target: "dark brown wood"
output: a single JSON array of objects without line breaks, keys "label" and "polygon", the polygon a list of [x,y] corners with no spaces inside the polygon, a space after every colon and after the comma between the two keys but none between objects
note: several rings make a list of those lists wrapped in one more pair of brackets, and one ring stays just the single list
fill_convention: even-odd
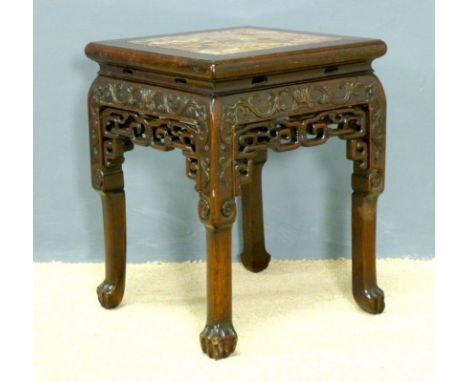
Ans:
[{"label": "dark brown wood", "polygon": [[124,191],[112,192],[103,192],[101,196],[102,201],[105,239],[105,280],[98,286],[97,291],[99,300],[102,306],[106,308],[113,308],[120,304],[124,294],[125,285],[126,257],[126,233],[125,210],[125,196]]},{"label": "dark brown wood", "polygon": [[241,261],[246,268],[253,272],[259,272],[265,269],[269,264],[271,257],[267,252],[265,246],[263,216],[262,185],[262,168],[267,159],[267,150],[262,150],[257,152],[255,157],[252,161],[251,180],[250,182],[242,186],[241,193],[242,209],[243,247],[243,251],[241,255]]},{"label": "dark brown wood", "polygon": [[207,247],[207,319],[206,326],[200,334],[200,340],[203,351],[211,358],[218,359],[226,357],[234,351],[237,343],[237,334],[232,323],[232,280],[231,276],[232,272],[231,257],[231,226],[228,225],[217,228],[206,227]]},{"label": "dark brown wood", "polygon": [[[308,43],[290,46],[256,50],[236,53],[222,54],[200,53],[187,50],[137,44],[132,41],[164,36],[154,36],[138,37],[91,43],[86,47],[86,55],[101,64],[109,64],[142,69],[146,71],[156,71],[168,74],[211,81],[217,81],[268,74],[278,72],[295,71],[312,67],[363,61],[369,62],[373,59],[384,54],[386,50],[385,42],[377,39],[373,39],[302,32],[297,32],[301,34],[308,34],[316,36],[339,37],[339,40]],[[266,30],[295,33],[295,31],[267,28],[243,27],[262,31]],[[229,31],[235,28],[217,29],[215,33],[225,30]],[[185,34],[169,35],[167,36],[189,36],[191,32]],[[237,43],[234,30],[232,43]]]},{"label": "dark brown wood", "polygon": [[[221,125],[221,112],[222,104],[216,100],[212,100],[210,107],[210,116],[208,120],[208,136],[204,137],[205,147],[201,161],[210,164],[210,169],[202,175],[207,178],[200,183],[201,197],[199,207],[199,215],[206,228],[207,248],[207,319],[206,326],[200,334],[200,340],[203,351],[210,357],[216,359],[225,358],[234,351],[237,343],[237,334],[232,323],[232,289],[231,238],[232,224],[236,217],[236,210],[232,161],[225,162],[225,158],[229,157],[230,146],[229,135]],[[210,176],[215,173],[219,176]]]},{"label": "dark brown wood", "polygon": [[[144,38],[129,38],[109,41],[93,42],[87,45],[85,51],[88,57],[98,62],[101,67],[100,74],[130,80],[140,80],[162,86],[211,95],[216,95],[251,88],[253,79],[258,75],[267,77],[266,81],[255,83],[255,87],[260,88],[297,80],[305,80],[332,75],[369,70],[372,60],[385,54],[387,48],[382,40],[372,39],[263,28],[241,27],[241,29],[290,33],[297,33],[319,37],[338,38],[332,40],[235,53],[223,54],[199,53],[185,49],[172,49],[133,43]],[[233,40],[228,43],[235,45],[237,41],[234,28],[214,30],[214,34],[224,31],[232,32]],[[169,36],[190,36],[190,33]]]},{"label": "dark brown wood", "polygon": [[361,308],[366,311],[374,314],[381,313],[384,309],[384,295],[382,290],[377,286],[376,275],[375,247],[376,233],[376,221],[377,193],[367,193],[354,191],[352,197],[352,258],[353,294],[356,301]]},{"label": "dark brown wood", "polygon": [[[377,201],[378,197],[384,190],[385,157],[386,103],[385,95],[380,82],[376,82],[374,99],[368,106],[368,135],[366,147],[370,159],[365,169],[355,163],[352,179],[352,185],[353,191],[352,200],[352,286],[354,299],[364,311],[374,314],[382,313],[385,306],[383,291],[377,286],[376,267],[376,229]],[[348,157],[353,156],[349,149]]]},{"label": "dark brown wood", "polygon": [[[227,54],[194,53],[190,35],[184,35],[181,41],[170,38],[177,50],[128,42],[132,39],[88,44],[86,54],[100,64],[100,72],[89,92],[89,124],[92,185],[102,196],[106,254],[106,279],[98,288],[99,301],[106,308],[116,307],[123,298],[125,279],[125,202],[122,166],[125,152],[137,145],[164,151],[180,149],[186,160],[185,174],[195,182],[195,189],[199,194],[198,215],[206,229],[207,251],[207,322],[199,337],[203,351],[214,359],[225,358],[235,350],[237,337],[232,320],[231,229],[236,217],[236,196],[242,196],[244,249],[240,259],[248,269],[257,272],[268,266],[270,255],[266,252],[264,238],[261,173],[268,148],[279,152],[320,145],[335,137],[346,141],[347,158],[354,162],[352,181],[352,228],[353,294],[359,306],[369,313],[380,313],[384,307],[384,293],[377,287],[375,254],[377,197],[384,191],[386,102],[382,86],[370,67],[372,59],[385,54],[385,44],[379,40],[308,34],[290,35],[298,41],[314,41],[309,44],[290,44],[289,36],[269,38],[270,30],[259,29],[259,46],[274,47]],[[216,44],[204,35],[200,41],[193,41],[193,45],[216,50]],[[237,48],[228,35],[228,43],[220,51]],[[238,33],[258,33],[253,29],[244,29]],[[251,49],[251,45],[238,43],[244,49]]]},{"label": "dark brown wood", "polygon": [[102,139],[100,106],[94,94],[96,81],[91,88],[88,99],[91,166],[92,181],[93,187],[101,194],[105,241],[105,280],[96,288],[99,301],[104,308],[113,308],[119,305],[123,298],[125,287],[126,261],[126,218],[124,184],[122,168],[123,158],[123,150],[115,150],[112,158],[104,159],[104,154],[107,149]]}]

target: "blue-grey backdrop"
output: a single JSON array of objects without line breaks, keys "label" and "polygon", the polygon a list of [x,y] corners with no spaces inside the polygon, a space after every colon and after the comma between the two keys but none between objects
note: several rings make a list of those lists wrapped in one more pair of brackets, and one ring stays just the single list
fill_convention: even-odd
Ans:
[{"label": "blue-grey backdrop", "polygon": [[[84,56],[83,48],[89,41],[244,25],[251,25],[381,38],[388,43],[388,54],[375,62],[374,67],[386,90],[388,101],[388,139],[386,192],[379,199],[378,250],[380,257],[434,257],[434,1],[421,0],[407,1],[343,0],[335,3],[325,0],[225,0],[173,0],[164,2],[137,0],[35,0],[34,8],[34,261],[58,260],[78,262],[103,260],[103,246],[100,199],[91,188],[89,178],[86,98],[88,88],[98,70],[97,65]],[[267,248],[274,257],[291,259],[348,257],[350,253],[350,185],[351,163],[345,159],[345,147],[343,141],[333,140],[322,147],[279,154],[271,153],[264,171],[264,205]],[[196,210],[198,199],[191,181],[184,176],[184,160],[179,152],[164,153],[138,148],[127,155],[125,165],[126,177],[128,240],[128,258],[129,262],[160,261],[182,261],[204,258],[204,227],[199,223]],[[241,241],[237,224],[234,231],[234,253],[238,254]]]}]

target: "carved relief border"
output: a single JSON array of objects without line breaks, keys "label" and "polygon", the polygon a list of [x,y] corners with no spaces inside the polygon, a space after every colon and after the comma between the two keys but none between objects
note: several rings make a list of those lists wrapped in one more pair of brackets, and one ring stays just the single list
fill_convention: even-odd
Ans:
[{"label": "carved relief border", "polygon": [[[200,192],[199,215],[203,221],[212,220],[213,209],[220,224],[232,222],[235,217],[235,207],[234,196],[239,193],[241,183],[248,181],[249,162],[255,151],[267,147],[280,151],[295,149],[300,146],[313,146],[324,143],[330,136],[338,136],[347,140],[348,157],[356,163],[353,178],[353,189],[383,190],[383,176],[385,156],[385,97],[379,81],[373,74],[287,86],[245,94],[222,97],[218,100],[153,86],[98,77],[90,90],[89,101],[91,155],[93,186],[97,189],[108,189],[124,183],[121,168],[124,152],[138,144],[163,150],[181,148],[187,159],[187,174],[196,181],[196,189]],[[216,191],[216,196],[212,193],[213,186]]]},{"label": "carved relief border", "polygon": [[115,173],[120,173],[123,160],[123,153],[133,148],[134,144],[148,146],[165,151],[180,147],[186,158],[186,171],[188,176],[196,181],[196,189],[200,191],[204,186],[205,190],[209,181],[209,163],[205,160],[200,160],[200,152],[208,150],[208,118],[209,104],[201,98],[187,94],[147,85],[127,82],[98,77],[91,88],[89,96],[90,139],[91,149],[92,179],[93,186],[97,189],[102,189],[105,175],[109,178]]},{"label": "carved relief border", "polygon": [[[311,146],[324,143],[333,131],[342,131],[342,138],[347,139],[347,156],[356,163],[353,178],[353,187],[379,192],[383,191],[385,159],[385,96],[379,80],[374,75],[364,75],[316,82],[261,91],[231,98],[223,108],[222,121],[223,129],[231,131],[234,136],[235,175],[235,194],[240,193],[240,186],[248,180],[248,174],[250,165],[249,150],[242,142],[250,139],[251,152],[268,147],[280,151],[294,149],[300,146]],[[349,126],[345,127],[337,117],[341,118],[339,114],[345,112],[354,113],[358,110],[365,110],[366,118],[360,118],[360,122],[354,127],[356,133],[361,132],[359,136],[346,130]],[[341,123],[341,128],[331,130],[328,126]],[[264,139],[263,144],[259,144],[259,140]]]}]

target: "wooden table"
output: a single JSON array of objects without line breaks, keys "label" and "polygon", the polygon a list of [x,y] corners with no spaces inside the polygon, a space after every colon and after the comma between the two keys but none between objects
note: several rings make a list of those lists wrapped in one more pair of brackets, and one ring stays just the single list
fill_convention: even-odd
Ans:
[{"label": "wooden table", "polygon": [[251,271],[258,272],[266,268],[270,260],[264,244],[261,173],[269,149],[284,151],[324,144],[329,138],[337,137],[346,141],[347,157],[355,163],[352,178],[352,284],[354,299],[365,311],[376,314],[384,310],[384,295],[376,282],[375,247],[377,198],[384,188],[386,100],[382,86],[371,68],[371,61],[386,52],[386,44],[380,40],[250,27],[242,27],[181,34],[117,40],[87,44],[86,55],[100,64],[99,74],[89,90],[89,124],[92,185],[101,194],[104,218],[106,271],[105,281],[97,288],[100,303],[106,308],[117,307],[124,294],[126,258],[126,228],[124,182],[122,167],[125,152],[138,145],[164,151],[180,149],[186,160],[185,173],[194,183],[200,197],[198,207],[199,218],[206,228],[207,252],[207,323],[200,335],[202,350],[214,359],[224,358],[235,350],[237,338],[232,322],[231,253],[231,228],[237,213],[235,196],[242,196],[243,244],[242,263]]}]

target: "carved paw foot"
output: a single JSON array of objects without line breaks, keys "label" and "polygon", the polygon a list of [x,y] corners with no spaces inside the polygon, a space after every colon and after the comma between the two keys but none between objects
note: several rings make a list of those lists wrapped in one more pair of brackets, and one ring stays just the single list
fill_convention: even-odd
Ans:
[{"label": "carved paw foot", "polygon": [[241,261],[245,268],[252,272],[257,273],[262,271],[266,269],[272,257],[265,251],[259,256],[253,256],[244,252],[241,255]]},{"label": "carved paw foot", "polygon": [[100,304],[105,308],[108,309],[114,308],[119,305],[123,297],[123,293],[122,288],[117,288],[115,284],[110,283],[104,280],[97,288],[97,293]]},{"label": "carved paw foot", "polygon": [[382,313],[385,307],[384,296],[384,292],[377,286],[370,288],[364,288],[354,291],[354,299],[363,310],[369,313],[373,314],[377,314]]},{"label": "carved paw foot", "polygon": [[202,349],[210,358],[217,359],[225,358],[231,354],[235,350],[237,342],[237,334],[232,325],[233,324],[221,324],[207,325],[200,334],[200,340]]}]

